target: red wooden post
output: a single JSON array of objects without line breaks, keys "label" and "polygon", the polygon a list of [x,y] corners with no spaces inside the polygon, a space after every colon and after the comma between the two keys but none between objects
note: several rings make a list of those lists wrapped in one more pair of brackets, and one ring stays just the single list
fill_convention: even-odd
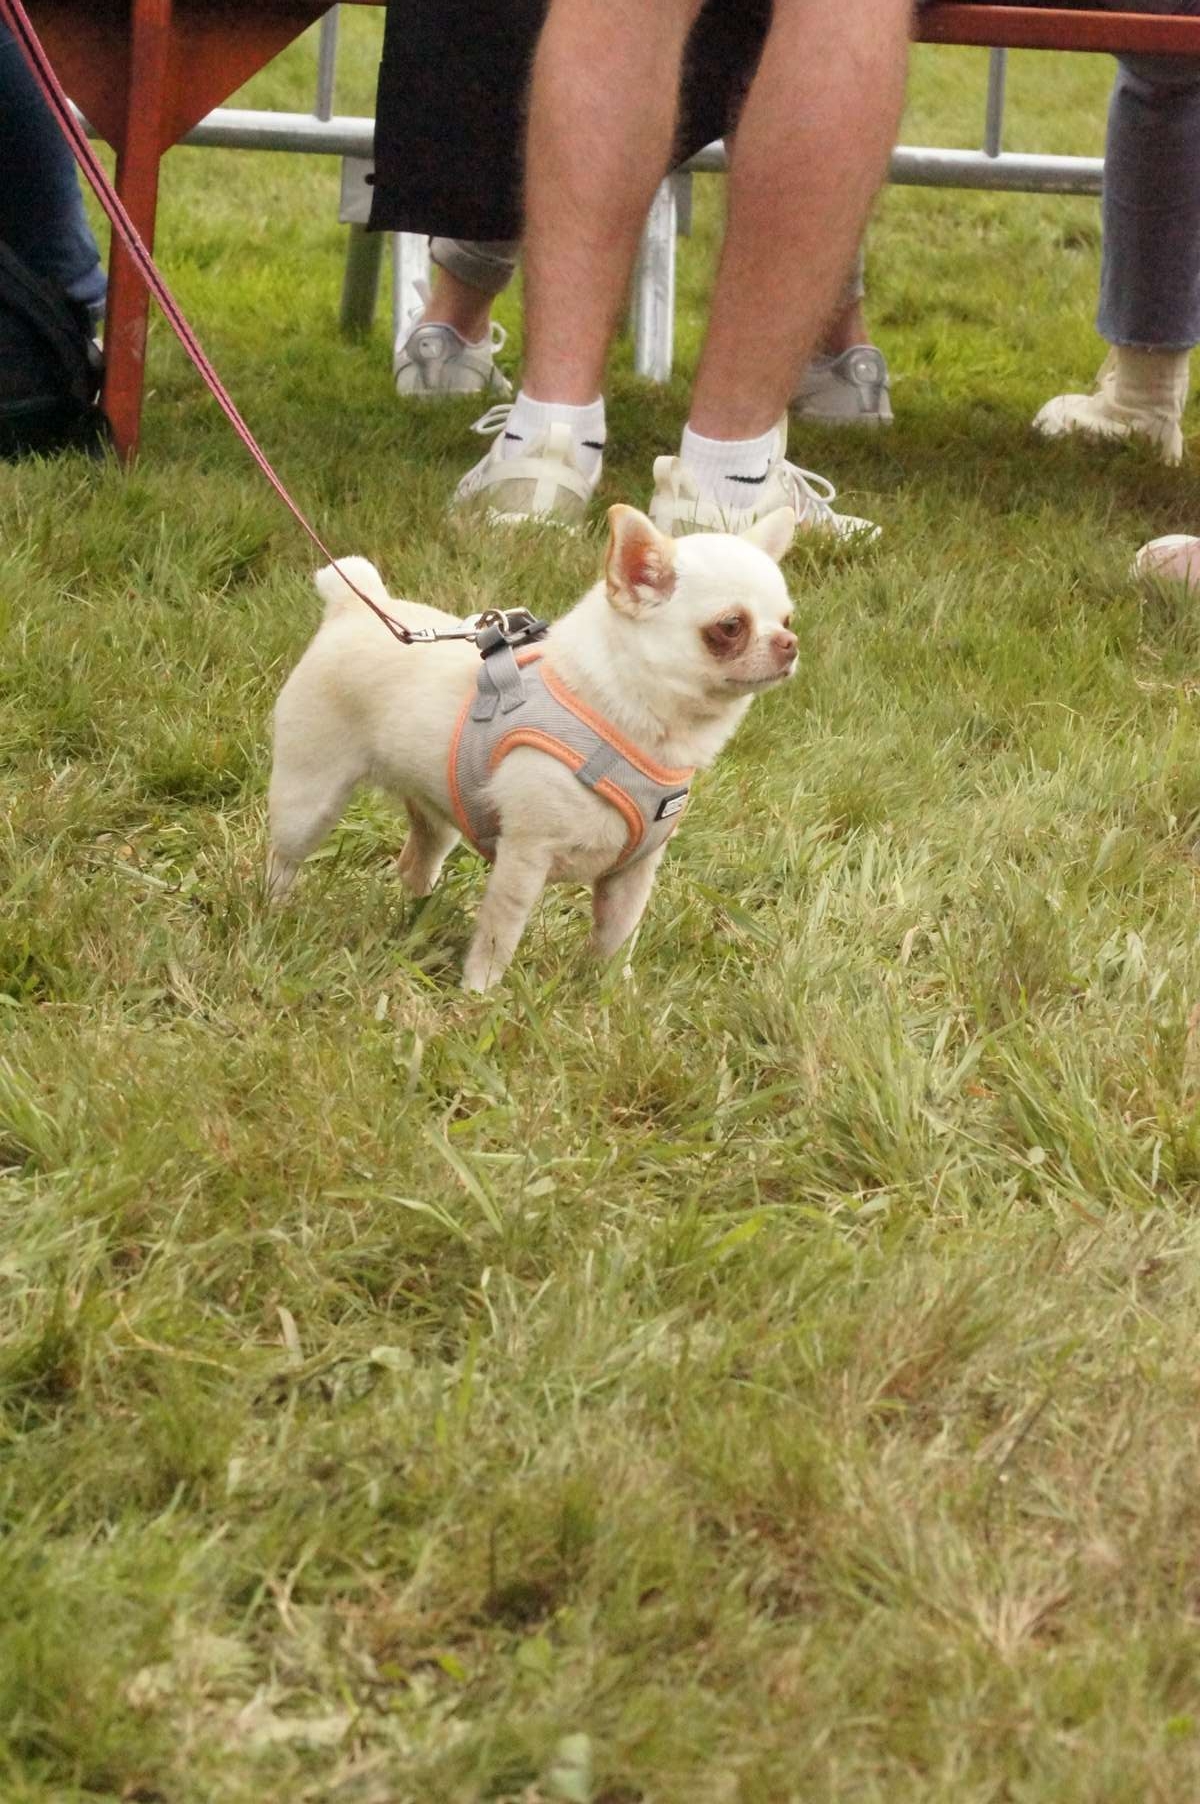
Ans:
[{"label": "red wooden post", "polygon": [[[63,83],[92,124],[117,152],[117,189],[147,247],[153,246],[160,159],[167,149],[323,12],[328,0],[27,0],[28,9]],[[128,461],[136,454],[144,379],[148,304],[144,289],[125,252],[114,242],[110,265],[104,401],[120,456]]]},{"label": "red wooden post", "polygon": [[[131,0],[127,97],[125,117],[118,152],[116,188],[147,248],[153,248],[163,123],[171,50],[172,0]],[[111,257],[105,334],[106,366],[103,399],[119,456],[127,462],[137,454],[141,410],[149,303],[149,296],[128,253],[115,239]]]}]

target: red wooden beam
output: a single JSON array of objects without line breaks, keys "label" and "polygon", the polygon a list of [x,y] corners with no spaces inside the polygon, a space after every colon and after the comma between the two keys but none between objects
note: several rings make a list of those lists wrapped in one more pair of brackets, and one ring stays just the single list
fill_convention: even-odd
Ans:
[{"label": "red wooden beam", "polygon": [[1039,48],[1090,52],[1200,55],[1200,17],[1045,7],[962,3],[958,0],[935,0],[917,10],[914,35],[919,41],[1000,48]]}]

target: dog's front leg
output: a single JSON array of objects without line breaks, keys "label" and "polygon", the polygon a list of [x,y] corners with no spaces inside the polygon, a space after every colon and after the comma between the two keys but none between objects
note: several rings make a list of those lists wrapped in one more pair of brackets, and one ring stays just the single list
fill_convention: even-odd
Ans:
[{"label": "dog's front leg", "polygon": [[497,982],[509,964],[530,915],[547,881],[552,855],[544,848],[501,837],[463,972],[463,987],[470,991],[485,991]]},{"label": "dog's front leg", "polygon": [[410,831],[403,849],[396,862],[397,875],[416,897],[428,896],[435,886],[444,860],[459,838],[457,830],[431,816],[410,798],[405,798],[405,806],[410,822]]},{"label": "dog's front leg", "polygon": [[660,847],[635,863],[599,879],[593,886],[593,926],[591,944],[596,955],[603,959],[611,957],[635,929],[643,914],[664,848]]}]

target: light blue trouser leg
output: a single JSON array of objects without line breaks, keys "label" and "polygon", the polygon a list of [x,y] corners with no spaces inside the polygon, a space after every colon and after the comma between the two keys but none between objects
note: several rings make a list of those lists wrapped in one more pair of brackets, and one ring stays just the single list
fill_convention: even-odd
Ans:
[{"label": "light blue trouser leg", "polygon": [[467,285],[493,297],[499,294],[511,279],[516,267],[520,246],[518,241],[472,241],[434,236],[430,241],[430,253],[433,262]]},{"label": "light blue trouser leg", "polygon": [[[1200,61],[1164,57],[1121,58],[1109,112],[1103,209],[1103,248],[1097,328],[1105,341],[1121,346],[1189,349],[1200,341]],[[1171,9],[1192,12],[1193,5]]]},{"label": "light blue trouser leg", "polygon": [[96,316],[103,312],[106,285],[97,245],[89,226],[80,193],[73,156],[7,27],[0,26],[0,193],[0,238],[34,273],[57,285]]}]

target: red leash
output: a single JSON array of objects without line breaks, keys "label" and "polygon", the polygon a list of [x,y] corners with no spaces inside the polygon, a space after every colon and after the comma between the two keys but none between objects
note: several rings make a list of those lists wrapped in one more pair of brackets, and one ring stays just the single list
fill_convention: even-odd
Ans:
[{"label": "red leash", "polygon": [[184,349],[257,466],[307,535],[355,594],[402,644],[413,644],[417,636],[381,608],[349,580],[284,485],[250,431],[167,286],[80,125],[20,0],[0,0],[0,17],[9,26],[45,98],[99,202]]}]

